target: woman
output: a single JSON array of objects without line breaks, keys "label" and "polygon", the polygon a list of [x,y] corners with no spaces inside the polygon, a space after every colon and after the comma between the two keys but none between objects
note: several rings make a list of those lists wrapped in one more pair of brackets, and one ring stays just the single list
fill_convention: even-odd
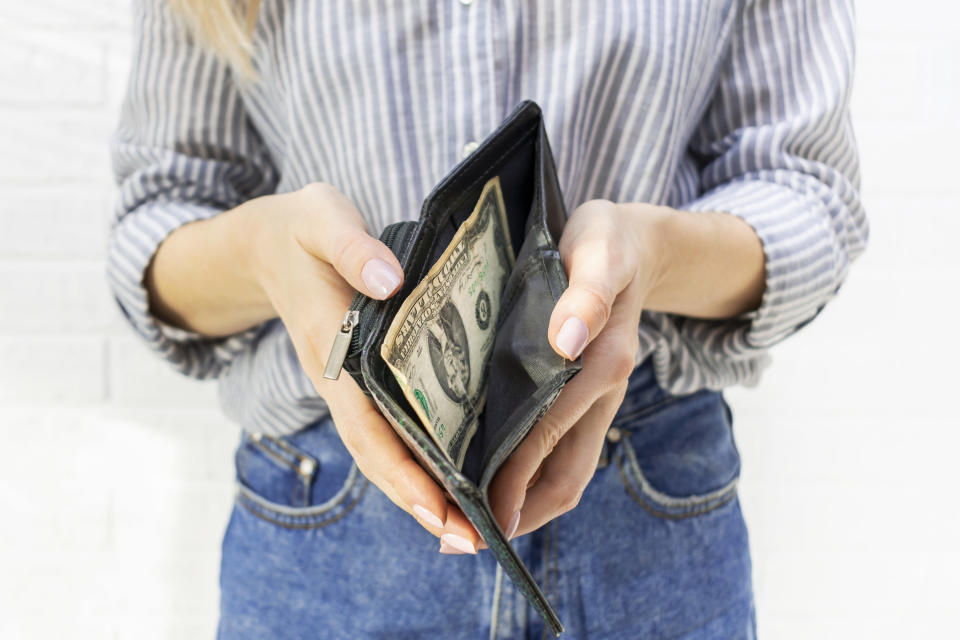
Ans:
[{"label": "woman", "polygon": [[108,276],[125,316],[149,344],[186,376],[218,379],[222,409],[245,429],[237,457],[238,498],[223,544],[220,637],[540,637],[542,623],[485,552],[475,530],[415,461],[349,376],[323,380],[324,361],[354,289],[381,300],[398,290],[403,276],[395,256],[375,238],[389,221],[415,218],[425,193],[525,98],[541,104],[571,215],[559,244],[571,283],[550,317],[548,341],[564,357],[583,356],[583,369],[498,474],[490,495],[494,511],[574,638],[747,638],[755,635],[747,535],[735,493],[739,462],[720,388],[757,381],[769,348],[811,320],[837,292],[851,262],[866,247],[867,225],[858,196],[858,163],[848,112],[853,56],[852,7],[839,0],[676,2],[672,0],[375,2],[268,0],[236,6],[224,0],[140,0],[135,14],[136,46],[128,93],[112,152],[122,194],[109,249]]}]

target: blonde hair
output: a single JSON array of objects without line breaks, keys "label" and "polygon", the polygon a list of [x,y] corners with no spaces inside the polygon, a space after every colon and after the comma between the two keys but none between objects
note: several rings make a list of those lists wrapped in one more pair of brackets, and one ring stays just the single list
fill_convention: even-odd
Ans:
[{"label": "blonde hair", "polygon": [[243,79],[252,79],[255,75],[251,60],[254,30],[261,0],[169,0],[172,9],[184,19],[193,35],[209,47]]}]

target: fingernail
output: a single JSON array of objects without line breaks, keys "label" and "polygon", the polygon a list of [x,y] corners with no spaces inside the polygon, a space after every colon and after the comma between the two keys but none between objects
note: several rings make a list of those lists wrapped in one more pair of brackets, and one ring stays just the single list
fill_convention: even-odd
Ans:
[{"label": "fingernail", "polygon": [[370,291],[379,299],[384,299],[399,286],[401,280],[392,267],[382,260],[378,258],[372,258],[365,263],[361,271],[361,278]]},{"label": "fingernail", "polygon": [[415,504],[412,509],[419,518],[431,526],[438,528],[442,528],[444,525],[443,521],[436,515],[421,505]]},{"label": "fingernail", "polygon": [[571,316],[563,324],[557,335],[556,343],[559,349],[565,354],[568,359],[573,360],[577,358],[585,346],[588,338],[588,330],[584,322],[575,316]]},{"label": "fingernail", "polygon": [[510,520],[508,524],[507,529],[505,533],[508,540],[512,539],[518,527],[520,519],[520,512],[518,509],[513,515]]},{"label": "fingernail", "polygon": [[458,555],[465,553],[451,546],[444,542],[441,542],[439,552],[443,554]]},{"label": "fingernail", "polygon": [[462,553],[476,554],[476,549],[472,543],[463,537],[450,533],[446,533],[441,536],[441,543],[453,548]]}]

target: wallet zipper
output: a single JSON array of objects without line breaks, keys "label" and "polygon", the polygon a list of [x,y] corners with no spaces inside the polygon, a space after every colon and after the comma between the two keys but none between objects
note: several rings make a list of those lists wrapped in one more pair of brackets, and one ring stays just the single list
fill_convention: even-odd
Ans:
[{"label": "wallet zipper", "polygon": [[[376,304],[382,302],[357,292],[344,316],[340,329],[334,339],[323,375],[327,379],[336,380],[347,363],[359,358],[365,336],[364,329],[368,328],[371,313],[375,310]],[[416,227],[417,222],[399,222],[386,226],[379,239],[400,258],[407,241]],[[347,370],[356,377],[359,373],[359,363],[355,366],[346,366]]]},{"label": "wallet zipper", "polygon": [[331,350],[323,375],[324,378],[334,380],[338,379],[349,349],[352,345],[356,327],[359,322],[359,315],[358,311],[351,308],[345,314],[340,330],[335,337]]}]

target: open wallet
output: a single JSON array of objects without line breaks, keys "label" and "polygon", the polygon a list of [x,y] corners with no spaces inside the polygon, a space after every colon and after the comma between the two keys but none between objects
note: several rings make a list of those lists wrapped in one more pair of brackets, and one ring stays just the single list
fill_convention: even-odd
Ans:
[{"label": "open wallet", "polygon": [[[423,467],[435,478],[476,528],[503,569],[556,635],[564,631],[560,620],[494,518],[487,493],[497,471],[553,403],[564,386],[581,368],[580,360],[570,361],[557,354],[548,343],[547,330],[552,311],[568,281],[556,246],[567,217],[539,106],[527,100],[519,105],[494,132],[435,187],[423,203],[419,220],[395,223],[385,228],[380,238],[397,256],[405,274],[403,287],[390,299],[381,301],[358,294],[350,305],[328,361],[325,377],[336,378],[344,368],[375,403]],[[515,253],[501,296],[486,369],[486,399],[459,467],[427,431],[380,352],[389,328],[403,303],[443,255],[479,201],[487,183],[498,177],[510,243]]]}]

